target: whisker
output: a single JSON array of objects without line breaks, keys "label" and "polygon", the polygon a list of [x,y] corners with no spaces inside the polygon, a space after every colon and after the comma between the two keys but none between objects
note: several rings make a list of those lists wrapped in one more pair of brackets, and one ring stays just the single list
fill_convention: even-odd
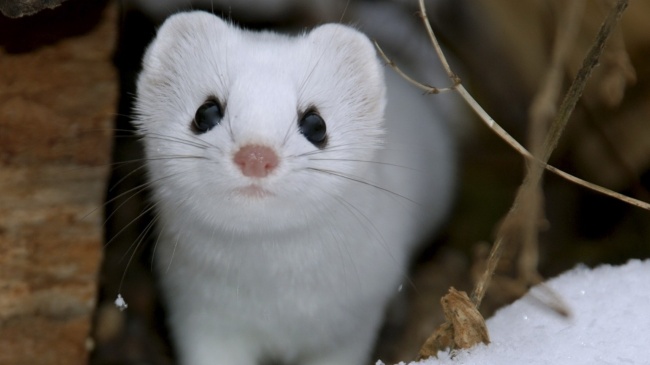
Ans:
[{"label": "whisker", "polygon": [[144,164],[142,165],[137,167],[121,178],[111,186],[108,190],[108,192],[112,192],[123,182],[131,176],[141,170],[147,167]]},{"label": "whisker", "polygon": [[228,123],[227,124],[227,128],[228,134],[232,143],[236,143],[236,138],[235,138],[232,126],[232,118],[229,116],[227,119]]},{"label": "whisker", "polygon": [[135,159],[127,160],[116,162],[109,164],[109,166],[120,168],[124,165],[139,163],[150,161],[166,160],[185,159],[200,159],[209,160],[209,158],[204,156],[192,155],[160,155],[152,157],[146,157]]},{"label": "whisker", "polygon": [[361,162],[365,163],[382,165],[402,168],[405,169],[417,172],[424,172],[424,171],[411,167],[403,165],[392,163],[381,161],[370,160],[352,159],[347,159],[333,158],[329,159],[325,158],[310,158],[309,161],[333,161],[356,162]]},{"label": "whisker", "polygon": [[164,160],[187,159],[201,159],[206,160],[210,158],[198,155],[189,155],[179,154],[177,155],[157,155],[136,159],[128,160],[116,163],[117,164],[129,163],[142,162],[153,161]]},{"label": "whisker", "polygon": [[150,211],[154,209],[157,204],[158,203],[152,203],[144,210],[137,216],[128,223],[117,232],[104,244],[104,248],[108,247],[112,242],[128,228],[133,224],[150,212]]},{"label": "whisker", "polygon": [[[95,208],[88,213],[82,217],[82,220],[86,218],[100,208],[105,208],[108,204],[112,203],[130,193],[134,193],[126,200],[130,199],[146,189],[150,186],[155,182],[161,181],[181,174],[180,172],[175,174],[170,175],[154,180],[149,181],[127,190],[108,200],[103,204],[99,207]],[[113,213],[106,218],[104,224],[114,215],[117,210],[116,208]]]},{"label": "whisker", "polygon": [[182,138],[177,136],[171,136],[157,133],[149,132],[145,132],[146,137],[148,138],[161,140],[163,141],[174,142],[203,149],[212,148],[219,148],[207,142],[197,138],[189,139]]},{"label": "whisker", "polygon": [[[154,269],[154,264],[155,256],[160,240],[161,235],[160,230],[152,249],[151,259],[150,266],[150,270],[153,271]],[[152,220],[156,221],[157,222],[159,218],[159,214],[156,214],[154,218]]]},{"label": "whisker", "polygon": [[[388,248],[388,244],[381,232],[370,218],[362,211],[346,200],[334,195],[327,193],[336,200],[352,214],[366,231],[371,234],[374,234],[382,248],[383,248],[397,266],[401,267],[401,263],[396,259]],[[401,270],[400,269],[400,274],[409,284],[412,288],[417,289],[415,284],[408,274]],[[368,230],[368,227],[361,222],[361,218],[373,228]]]},{"label": "whisker", "polygon": [[[345,244],[341,245],[339,243],[336,247],[340,257],[341,257],[342,261],[344,256],[340,246],[344,247],[347,254],[348,260],[352,267],[355,273],[357,280],[358,288],[362,288],[362,283],[360,277],[359,272],[354,259],[353,259],[348,247],[349,246]],[[330,232],[336,239],[337,242],[344,242],[338,229],[331,229]],[[328,209],[327,212],[330,217],[334,225],[337,221],[337,217],[334,211]],[[324,189],[320,188],[322,192],[333,197],[336,199],[338,198],[328,192]],[[347,277],[346,265],[342,265],[344,276]],[[346,289],[348,287],[346,281]]]},{"label": "whisker", "polygon": [[[321,154],[325,154],[335,152],[347,151],[354,150],[370,150],[374,151],[377,150],[377,146],[359,146],[355,143],[351,143],[346,145],[339,145],[322,150],[315,150],[302,153],[294,156],[295,157],[302,157]],[[354,147],[347,147],[352,146]]]},{"label": "whisker", "polygon": [[169,135],[156,132],[150,131],[137,132],[136,130],[122,129],[113,129],[114,132],[125,133],[124,135],[116,135],[115,138],[133,138],[142,139],[146,137],[154,138],[166,141],[177,142],[192,146],[199,148],[218,148],[218,147],[207,142],[188,132],[183,135],[188,138],[184,138],[174,135]]},{"label": "whisker", "polygon": [[[127,133],[131,135],[133,137],[142,137],[133,129],[115,128],[111,128],[111,131],[116,132],[123,133]],[[127,135],[123,135],[123,137],[127,137]]]},{"label": "whisker", "polygon": [[[323,150],[314,150],[302,153],[292,156],[293,157],[303,157],[312,155],[325,154],[333,152],[337,152],[357,150],[389,151],[417,153],[419,151],[428,151],[428,149],[420,148],[414,148],[407,143],[400,143],[405,146],[402,148],[387,147],[385,144],[381,143],[369,145],[359,145],[354,142],[350,143],[337,145],[329,147]],[[392,144],[397,144],[393,142]]]},{"label": "whisker", "polygon": [[119,209],[140,193],[146,190],[150,185],[146,183],[137,186],[133,188],[128,191],[121,194],[106,202],[104,205],[110,204],[113,200],[120,198],[120,196],[124,195],[135,190],[132,194],[116,207],[112,211],[104,220],[103,224],[106,225],[111,218],[119,211]]},{"label": "whisker", "polygon": [[388,193],[394,196],[401,198],[410,202],[416,205],[420,205],[419,203],[405,196],[370,182],[361,179],[361,178],[350,176],[340,172],[329,170],[311,167],[307,167],[306,169],[330,175],[339,177],[365,185]]},{"label": "whisker", "polygon": [[165,271],[165,274],[168,274],[172,264],[173,260],[175,256],[176,250],[178,246],[180,239],[180,234],[178,234],[173,246],[173,249],[167,265],[167,267]]},{"label": "whisker", "polygon": [[[115,132],[114,138],[121,139],[126,139],[131,138],[141,140],[146,137],[165,141],[181,143],[186,145],[204,149],[209,148],[218,148],[218,147],[189,133],[183,134],[188,138],[183,138],[178,136],[162,134],[157,132],[147,131],[140,133],[135,130],[115,128],[108,129],[108,131]],[[105,132],[107,129],[90,129],[83,132]]]},{"label": "whisker", "polygon": [[[282,142],[281,146],[286,146],[291,135],[291,133],[294,129],[294,127],[297,127],[297,120],[293,120],[292,123],[289,123],[286,130],[285,135]],[[297,131],[298,129],[296,128],[295,130]]]},{"label": "whisker", "polygon": [[[129,268],[139,248],[145,240],[151,230],[154,226],[155,219],[152,219],[138,236],[135,242],[135,248],[133,243],[129,248],[124,254],[120,260],[121,263],[125,256],[126,257],[127,253],[131,250],[131,247],[134,247],[132,252],[122,274],[118,287],[118,293],[121,293],[124,281]],[[137,220],[138,218],[133,219]]]},{"label": "whisker", "polygon": [[[106,208],[107,205],[115,201],[125,195],[134,191],[134,190],[138,190],[133,194],[135,195],[145,189],[147,184],[141,184],[124,192],[113,198],[105,202],[100,206],[93,209],[83,216],[81,220],[87,219],[86,218],[101,208]],[[103,224],[106,224],[108,220],[112,217],[114,213],[113,213],[107,217]]]},{"label": "whisker", "polygon": [[[173,248],[166,270],[166,274],[170,269],[172,264],[181,236],[180,232],[177,232],[177,236],[173,246]],[[189,218],[189,215],[184,215],[184,220],[180,227],[184,227],[186,223]],[[177,206],[180,206],[184,204],[189,198],[189,196],[188,196],[178,203]],[[157,247],[157,242],[156,245]]]},{"label": "whisker", "polygon": [[148,161],[162,160],[167,159],[210,159],[204,156],[184,155],[159,155],[161,156],[147,158],[147,157],[142,158],[119,161],[105,164],[103,163],[101,164],[71,167],[63,169],[62,172],[67,173],[71,173],[81,171],[85,171],[90,168],[109,167],[115,170],[121,169],[125,165],[141,163]]}]

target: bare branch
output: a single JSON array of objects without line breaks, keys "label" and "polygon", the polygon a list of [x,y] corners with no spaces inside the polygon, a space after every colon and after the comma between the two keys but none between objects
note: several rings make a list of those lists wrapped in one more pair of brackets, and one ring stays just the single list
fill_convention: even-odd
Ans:
[{"label": "bare branch", "polygon": [[388,58],[383,50],[376,41],[374,43],[376,48],[383,59],[391,68],[403,78],[410,83],[416,87],[422,90],[427,94],[436,94],[453,90],[453,86],[446,88],[437,88],[420,82],[411,77],[405,73],[397,66],[395,62]]},{"label": "bare branch", "polygon": [[[635,199],[581,179],[563,171],[536,158],[524,147],[515,139],[504,130],[480,105],[469,93],[460,82],[460,80],[450,69],[448,73],[454,85],[450,88],[456,90],[470,107],[488,127],[526,159],[563,178],[586,188],[622,201],[637,207],[650,211],[650,203]],[[407,75],[397,67],[395,63],[387,57],[383,51],[379,49],[380,54],[384,59],[398,74],[408,76],[404,78],[425,92],[433,94],[439,93],[449,88],[436,88],[420,83]],[[431,28],[426,16],[423,20],[429,29]],[[435,39],[434,31],[431,31],[430,36]],[[425,10],[421,9],[422,14],[426,14]]]}]

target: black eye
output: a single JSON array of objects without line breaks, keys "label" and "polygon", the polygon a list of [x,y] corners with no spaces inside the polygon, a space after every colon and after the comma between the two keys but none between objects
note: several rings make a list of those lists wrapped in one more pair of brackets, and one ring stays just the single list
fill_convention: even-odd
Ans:
[{"label": "black eye", "polygon": [[319,148],[324,148],[327,141],[326,124],[320,115],[313,111],[308,111],[310,112],[305,113],[299,121],[299,126],[300,132],[304,135],[307,140]]},{"label": "black eye", "polygon": [[201,134],[207,132],[215,126],[219,124],[223,116],[223,112],[221,107],[219,103],[215,100],[206,100],[197,110],[193,121],[191,127],[192,131],[197,134]]}]

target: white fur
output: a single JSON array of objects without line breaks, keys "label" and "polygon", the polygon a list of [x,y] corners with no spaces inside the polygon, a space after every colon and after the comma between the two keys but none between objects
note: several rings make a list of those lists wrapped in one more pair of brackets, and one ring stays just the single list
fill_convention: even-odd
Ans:
[{"label": "white fur", "polygon": [[[425,230],[437,225],[449,206],[453,170],[449,143],[440,123],[432,119],[424,97],[397,80],[391,83],[387,111],[384,72],[367,37],[343,25],[324,25],[298,37],[242,31],[207,12],[179,13],[166,21],[145,56],[138,86],[136,123],[144,139],[160,232],[156,257],[174,339],[183,365],[251,365],[270,360],[288,364],[315,365],[352,365],[366,362],[388,300],[406,277],[405,268],[410,254]],[[236,192],[253,181],[239,172],[231,157],[246,143],[264,144],[274,149],[280,158],[279,167],[257,184],[273,195],[255,198]],[[298,132],[298,113],[314,105],[327,124],[328,146],[320,151]],[[189,127],[198,107],[211,95],[226,104],[222,123],[206,133],[194,136]],[[384,112],[388,118],[387,130],[383,127]],[[308,167],[335,172],[331,175]]]}]

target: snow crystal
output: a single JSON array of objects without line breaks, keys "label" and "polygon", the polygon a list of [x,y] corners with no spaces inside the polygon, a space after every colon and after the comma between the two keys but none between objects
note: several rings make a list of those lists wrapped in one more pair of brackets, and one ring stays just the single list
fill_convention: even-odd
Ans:
[{"label": "snow crystal", "polygon": [[122,294],[118,294],[118,295],[114,303],[115,303],[115,306],[121,311],[123,311],[128,308],[128,305],[121,295]]},{"label": "snow crystal", "polygon": [[[568,318],[561,317],[542,305],[530,293],[512,304],[500,310],[490,319],[486,321],[492,343],[452,353],[440,352],[437,359],[433,358],[419,362],[414,362],[409,365],[478,364],[520,365],[555,364],[559,365],[602,364],[650,364],[650,261],[631,260],[626,265],[615,267],[606,264],[592,270],[582,266],[569,271],[550,281],[546,284],[560,296],[571,312]],[[531,290],[536,297],[545,297],[541,289],[537,287]]]}]

